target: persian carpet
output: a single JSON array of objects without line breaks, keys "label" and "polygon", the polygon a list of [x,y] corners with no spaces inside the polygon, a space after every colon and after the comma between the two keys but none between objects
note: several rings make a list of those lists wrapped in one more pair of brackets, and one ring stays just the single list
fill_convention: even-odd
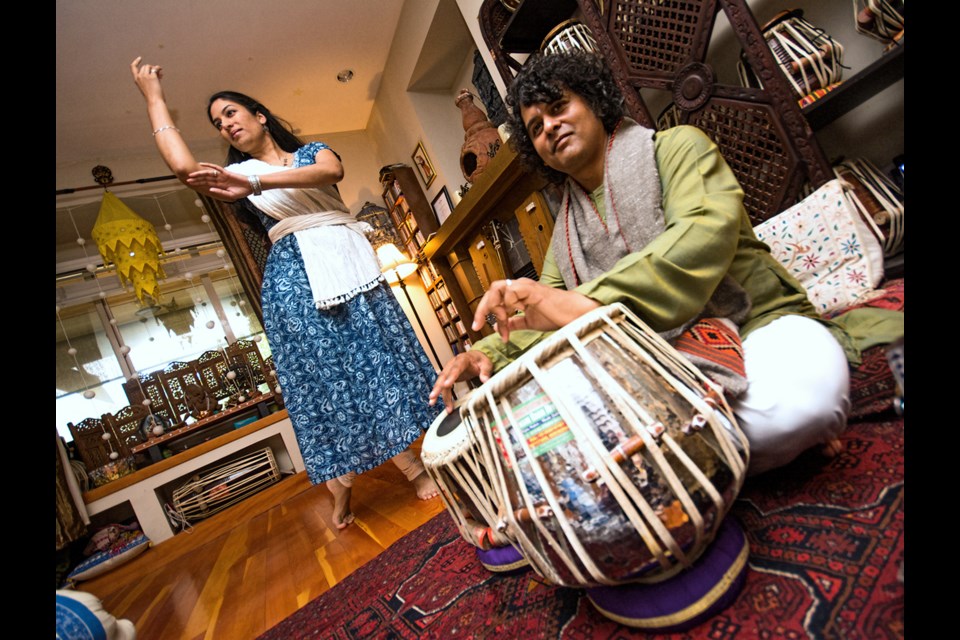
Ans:
[{"label": "persian carpet", "polygon": [[887,639],[904,637],[904,587],[902,576],[904,545],[903,420],[889,411],[850,426],[843,436],[844,452],[831,460],[812,450],[785,467],[748,479],[731,512],[743,527],[750,544],[750,559],[745,585],[734,602],[716,616],[683,633],[653,635],[621,625],[600,615],[581,590],[552,586],[527,568],[512,574],[490,572],[479,561],[474,548],[462,539],[446,511],[401,539],[369,563],[262,635],[259,640],[336,639],[519,638],[612,639],[643,638],[736,640],[748,638]]}]

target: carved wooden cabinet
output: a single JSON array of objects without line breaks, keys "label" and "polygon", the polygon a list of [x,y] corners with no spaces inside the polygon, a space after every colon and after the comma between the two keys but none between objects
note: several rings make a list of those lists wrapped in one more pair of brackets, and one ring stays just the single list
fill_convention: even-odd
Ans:
[{"label": "carved wooden cabinet", "polygon": [[543,192],[546,184],[542,177],[528,172],[522,168],[518,157],[505,143],[424,249],[424,254],[439,274],[450,274],[444,278],[468,338],[473,341],[492,332],[488,326],[476,333],[470,326],[480,300],[492,281],[508,278],[539,277],[554,225],[553,216]]}]

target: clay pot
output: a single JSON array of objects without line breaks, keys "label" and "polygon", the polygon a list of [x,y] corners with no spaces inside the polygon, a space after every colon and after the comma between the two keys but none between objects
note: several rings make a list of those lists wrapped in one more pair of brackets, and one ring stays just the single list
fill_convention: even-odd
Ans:
[{"label": "clay pot", "polygon": [[462,113],[462,121],[465,133],[465,141],[461,151],[460,162],[461,170],[466,180],[472,184],[483,171],[488,163],[496,154],[500,147],[501,141],[498,131],[479,108],[473,102],[474,96],[466,89],[462,89],[455,102]]}]

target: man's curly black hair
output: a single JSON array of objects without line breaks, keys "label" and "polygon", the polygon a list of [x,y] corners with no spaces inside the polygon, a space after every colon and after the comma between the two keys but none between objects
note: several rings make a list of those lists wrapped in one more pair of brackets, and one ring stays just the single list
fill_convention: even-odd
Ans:
[{"label": "man's curly black hair", "polygon": [[605,62],[598,55],[581,51],[546,55],[537,54],[526,62],[508,90],[506,102],[510,109],[507,122],[510,130],[509,143],[527,167],[540,173],[549,181],[556,184],[562,183],[567,175],[546,166],[536,151],[525,127],[521,115],[522,108],[540,102],[549,103],[561,98],[564,88],[579,95],[599,118],[608,133],[612,132],[624,115],[623,96]]}]

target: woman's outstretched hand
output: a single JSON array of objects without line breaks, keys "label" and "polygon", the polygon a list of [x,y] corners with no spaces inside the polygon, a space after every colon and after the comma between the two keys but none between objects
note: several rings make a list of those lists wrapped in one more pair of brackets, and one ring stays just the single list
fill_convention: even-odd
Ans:
[{"label": "woman's outstretched hand", "polygon": [[252,188],[247,177],[241,174],[228,171],[216,164],[204,162],[200,162],[200,169],[189,174],[185,181],[189,187],[209,192],[212,197],[228,201],[234,201],[252,194]]},{"label": "woman's outstretched hand", "polygon": [[142,57],[138,56],[130,65],[134,81],[146,99],[157,98],[163,99],[163,95],[160,81],[163,75],[162,68],[158,65],[141,64]]}]

